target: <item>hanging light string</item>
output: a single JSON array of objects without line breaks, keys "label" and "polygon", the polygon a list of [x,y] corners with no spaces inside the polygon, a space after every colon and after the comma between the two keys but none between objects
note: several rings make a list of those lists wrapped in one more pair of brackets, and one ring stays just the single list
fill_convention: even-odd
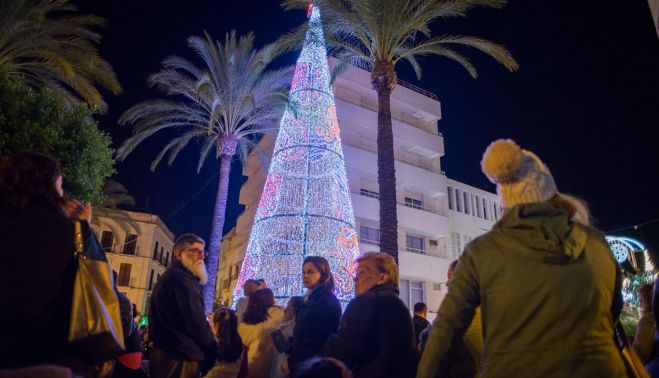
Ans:
[{"label": "hanging light string", "polygon": [[655,219],[644,222],[628,226],[612,230],[607,231],[604,233],[608,234],[617,232],[629,229],[637,229],[640,227],[657,222],[659,221],[659,217]]}]

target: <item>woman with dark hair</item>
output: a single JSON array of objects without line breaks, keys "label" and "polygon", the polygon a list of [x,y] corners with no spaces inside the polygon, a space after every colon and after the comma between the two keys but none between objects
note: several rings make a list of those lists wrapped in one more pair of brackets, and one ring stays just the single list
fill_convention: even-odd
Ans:
[{"label": "woman with dark hair", "polygon": [[304,302],[298,309],[294,331],[291,353],[287,361],[282,367],[282,371],[294,375],[298,368],[300,363],[317,354],[325,345],[330,335],[337,333],[341,311],[341,307],[338,300],[333,292],[335,287],[334,281],[328,261],[324,258],[319,256],[307,256],[303,263],[302,276],[303,284],[307,291],[304,297]]},{"label": "woman with dark hair", "polygon": [[49,156],[27,152],[8,157],[0,166],[0,243],[2,250],[0,254],[0,295],[2,303],[0,314],[0,369],[25,367],[31,365],[52,364],[70,367],[76,374],[84,376],[95,376],[97,372],[90,361],[85,361],[74,352],[68,342],[68,334],[73,287],[76,270],[74,256],[74,225],[70,218],[82,219],[83,235],[90,235],[91,208],[76,201],[63,200],[62,175],[59,163]]},{"label": "woman with dark hair", "polygon": [[218,342],[218,355],[217,360],[213,368],[207,373],[206,377],[215,378],[234,378],[246,376],[247,367],[243,343],[237,329],[238,325],[237,317],[234,311],[228,308],[221,307],[215,311],[212,318],[211,327],[215,335]]},{"label": "woman with dark hair", "polygon": [[273,292],[267,288],[257,290],[249,297],[247,309],[243,317],[243,321],[238,327],[238,332],[244,344],[248,349],[248,372],[247,376],[257,378],[269,376],[275,350],[271,334],[282,322],[284,317],[283,310],[275,305],[274,296]]}]

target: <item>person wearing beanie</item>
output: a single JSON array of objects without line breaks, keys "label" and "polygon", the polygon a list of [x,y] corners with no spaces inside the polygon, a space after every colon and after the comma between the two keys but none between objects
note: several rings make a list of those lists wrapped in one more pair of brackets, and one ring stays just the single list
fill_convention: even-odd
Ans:
[{"label": "person wearing beanie", "polygon": [[622,307],[619,268],[602,233],[590,226],[588,211],[584,203],[572,196],[560,193],[549,169],[534,152],[521,149],[513,140],[496,140],[485,151],[481,165],[483,172],[497,187],[497,193],[504,209],[504,215],[489,232],[475,239],[467,245],[461,257],[449,290],[439,309],[420,362],[417,377],[448,376],[446,368],[450,366],[452,350],[470,324],[476,308],[481,307],[484,344],[483,377],[627,377],[625,367],[613,339],[614,326]]}]

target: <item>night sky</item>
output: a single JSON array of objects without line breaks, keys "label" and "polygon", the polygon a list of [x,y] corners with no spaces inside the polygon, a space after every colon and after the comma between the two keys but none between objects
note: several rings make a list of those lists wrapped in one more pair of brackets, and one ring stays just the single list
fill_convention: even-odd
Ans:
[{"label": "night sky", "polygon": [[[655,186],[659,179],[659,43],[646,0],[614,1],[581,1],[567,0],[540,2],[518,0],[500,10],[476,9],[466,18],[436,22],[433,26],[434,34],[453,33],[479,36],[505,45],[520,63],[520,70],[511,74],[491,59],[474,50],[463,50],[478,68],[479,78],[475,80],[457,63],[437,58],[422,59],[424,74],[420,82],[404,64],[399,70],[400,78],[438,95],[442,104],[442,119],[438,126],[445,139],[446,156],[442,158],[442,167],[450,178],[490,191],[494,189],[481,172],[479,163],[483,151],[490,142],[501,137],[514,138],[522,147],[537,153],[551,169],[560,191],[577,195],[589,203],[597,226],[605,231],[627,228],[616,233],[639,237],[655,251],[659,250],[659,221],[633,229],[628,227],[659,218],[659,197]],[[161,61],[169,55],[181,55],[201,64],[187,44],[187,37],[208,31],[215,39],[223,39],[226,32],[234,28],[240,33],[255,31],[258,45],[269,43],[306,19],[303,11],[283,12],[275,0],[117,0],[75,1],[83,12],[105,16],[110,24],[102,32],[101,53],[114,67],[125,92],[120,96],[107,95],[110,112],[98,118],[100,127],[111,134],[116,147],[130,134],[130,127],[117,125],[118,116],[136,102],[163,96],[145,85],[148,75],[159,70]],[[162,134],[148,139],[124,162],[117,164],[117,177],[138,201],[134,210],[151,212],[160,216],[175,234],[194,232],[208,238],[217,185],[218,161],[209,159],[200,173],[196,173],[198,150],[194,144],[189,145],[170,167],[163,161],[154,174],[149,171],[149,164],[172,134]],[[243,181],[239,163],[233,163],[225,233],[233,226],[242,209],[238,202],[238,194]],[[297,55],[291,54],[280,59],[277,64],[294,64]]]}]

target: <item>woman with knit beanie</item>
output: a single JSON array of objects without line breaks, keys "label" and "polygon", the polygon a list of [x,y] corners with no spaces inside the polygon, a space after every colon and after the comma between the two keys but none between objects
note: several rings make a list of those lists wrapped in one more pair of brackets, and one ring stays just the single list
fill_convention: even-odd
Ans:
[{"label": "woman with knit beanie", "polygon": [[476,307],[481,306],[484,343],[483,377],[626,377],[625,367],[613,339],[614,325],[622,306],[619,270],[602,233],[589,225],[589,215],[586,206],[574,197],[559,193],[549,169],[534,153],[522,149],[511,140],[498,140],[490,145],[485,152],[481,165],[484,173],[497,187],[497,192],[505,213],[489,232],[475,239],[465,247],[449,290],[441,305],[420,362],[417,377],[430,378],[443,373],[450,362],[451,348],[469,326]]}]

